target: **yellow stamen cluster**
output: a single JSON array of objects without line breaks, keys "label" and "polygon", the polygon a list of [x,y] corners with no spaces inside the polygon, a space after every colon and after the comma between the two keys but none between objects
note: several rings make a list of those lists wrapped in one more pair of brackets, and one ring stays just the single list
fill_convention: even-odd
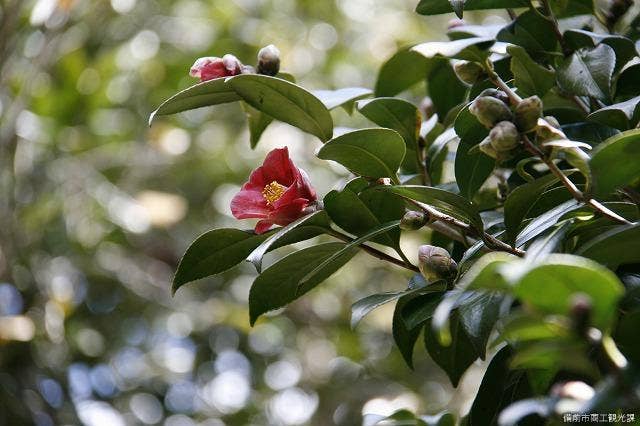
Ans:
[{"label": "yellow stamen cluster", "polygon": [[262,191],[262,194],[268,205],[273,205],[283,195],[287,188],[275,181],[274,181],[264,187]]}]

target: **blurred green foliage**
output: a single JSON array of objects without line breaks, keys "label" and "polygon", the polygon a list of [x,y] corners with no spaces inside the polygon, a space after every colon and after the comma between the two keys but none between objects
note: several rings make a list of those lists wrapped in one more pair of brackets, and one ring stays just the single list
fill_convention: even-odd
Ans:
[{"label": "blurred green foliage", "polygon": [[[250,149],[244,114],[238,105],[204,109],[161,120],[148,129],[147,116],[163,99],[193,83],[187,72],[195,58],[231,52],[250,65],[260,47],[273,42],[283,52],[283,70],[293,73],[305,87],[316,89],[356,86],[373,88],[377,66],[400,47],[425,39],[442,39],[447,20],[414,15],[414,0],[236,0],[232,1],[164,0],[1,0],[0,15],[0,283],[0,425],[86,424],[91,425],[155,424],[174,425],[359,425],[363,413],[389,414],[401,407],[428,413],[462,406],[464,397],[451,397],[447,378],[426,358],[416,364],[417,375],[408,370],[392,345],[386,308],[366,319],[355,332],[349,329],[349,304],[379,291],[396,290],[385,266],[358,255],[358,268],[347,268],[281,315],[261,320],[253,329],[248,326],[247,293],[254,275],[250,265],[180,290],[172,299],[169,285],[180,254],[198,234],[212,228],[236,224],[227,207],[230,198],[270,148],[288,145],[296,162],[311,173],[319,193],[327,193],[337,173],[312,155],[319,142],[286,125],[272,124],[255,152]],[[340,112],[335,121],[347,126],[358,120]]]}]

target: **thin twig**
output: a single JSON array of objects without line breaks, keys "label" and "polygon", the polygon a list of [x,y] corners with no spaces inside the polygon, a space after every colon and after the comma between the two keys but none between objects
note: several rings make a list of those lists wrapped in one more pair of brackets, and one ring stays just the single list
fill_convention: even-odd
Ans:
[{"label": "thin twig", "polygon": [[[412,271],[415,272],[419,272],[419,269],[411,263],[403,261],[374,248],[363,243],[358,246],[369,254],[381,260],[383,260]],[[331,230],[328,234],[348,243],[355,241],[356,240],[342,233],[335,230]]]},{"label": "thin twig", "polygon": [[554,34],[560,45],[565,56],[569,54],[571,51],[568,47],[561,32],[559,28],[558,22],[551,8],[548,0],[540,0],[548,20],[551,22],[553,28]]},{"label": "thin twig", "polygon": [[525,252],[506,243],[483,231],[479,231],[471,225],[439,211],[430,205],[417,201],[411,199],[407,197],[402,197],[421,209],[429,215],[430,219],[440,221],[460,229],[462,231],[467,235],[474,236],[481,238],[488,247],[496,251],[505,251],[520,257],[524,256]]}]

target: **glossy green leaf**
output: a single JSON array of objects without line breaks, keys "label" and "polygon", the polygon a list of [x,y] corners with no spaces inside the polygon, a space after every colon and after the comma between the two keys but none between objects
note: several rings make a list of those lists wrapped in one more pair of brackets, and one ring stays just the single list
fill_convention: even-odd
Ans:
[{"label": "glossy green leaf", "polygon": [[449,320],[452,339],[449,346],[442,346],[436,333],[431,327],[425,327],[425,345],[428,352],[434,362],[444,370],[454,387],[457,387],[459,380],[473,362],[477,359],[479,355],[473,343],[465,331],[460,320],[457,312],[453,312]]},{"label": "glossy green leaf", "polygon": [[417,138],[421,123],[421,115],[417,108],[409,102],[395,98],[376,98],[371,100],[364,100],[357,103],[357,109],[360,113],[379,126],[395,130],[402,136],[408,149],[415,150],[417,145]]},{"label": "glossy green leaf", "polygon": [[515,242],[516,237],[524,219],[526,218],[527,213],[537,198],[541,196],[546,189],[552,185],[558,182],[558,178],[552,174],[548,174],[535,180],[519,186],[512,191],[508,196],[505,202],[504,211],[504,221],[508,237],[511,242]]},{"label": "glossy green leaf", "polygon": [[537,13],[531,10],[528,10],[520,15],[513,21],[502,29],[497,36],[497,40],[520,46],[530,52],[551,52],[557,50],[557,40],[554,34],[553,24],[548,20],[542,17]]},{"label": "glossy green leaf", "polygon": [[343,107],[349,111],[352,109],[353,103],[361,99],[371,96],[374,93],[370,89],[359,87],[352,87],[348,88],[344,88],[335,90],[318,90],[312,91],[312,94],[318,98],[324,104],[327,109],[331,110],[339,107]]},{"label": "glossy green leaf", "polygon": [[[524,0],[465,0],[463,8],[465,10],[476,10],[497,9],[510,8],[525,7],[529,4]],[[455,11],[451,1],[447,0],[421,0],[415,9],[417,13],[425,15],[434,15],[448,13]]]},{"label": "glossy green leaf", "polygon": [[637,181],[640,176],[640,130],[636,129],[624,132],[609,139],[594,150],[591,155],[590,166],[594,182],[594,186],[596,195],[606,195],[612,192],[616,189]]},{"label": "glossy green leaf", "polygon": [[313,279],[308,281],[304,286],[299,286],[300,280],[310,271],[344,247],[344,243],[326,243],[309,247],[295,252],[281,259],[262,272],[255,280],[251,288],[249,296],[250,322],[252,326],[259,316],[267,312],[284,306],[303,295],[328,278],[350,260],[357,252],[356,247],[344,254],[323,268]]},{"label": "glossy green leaf", "polygon": [[501,307],[505,299],[505,294],[495,291],[477,291],[472,293],[465,300],[458,303],[458,311],[461,323],[466,333],[474,347],[475,351],[481,359],[485,360],[487,343],[497,321],[501,313]]},{"label": "glossy green leaf", "polygon": [[436,61],[431,60],[409,49],[400,50],[384,63],[380,69],[375,86],[375,97],[381,97],[394,96],[403,91],[409,88],[420,81],[424,81],[428,75],[429,71]]},{"label": "glossy green leaf", "polygon": [[456,133],[460,139],[460,143],[457,148],[454,169],[457,183],[460,190],[460,194],[471,201],[477,193],[480,188],[493,171],[495,166],[495,161],[491,158],[479,152],[470,152],[472,148],[482,141],[488,134],[488,130],[470,113],[467,106],[461,110],[457,117],[454,125]]},{"label": "glossy green leaf", "polygon": [[613,270],[617,269],[619,265],[628,264],[640,263],[640,224],[617,226],[603,233],[588,241],[580,247],[576,254],[592,259],[607,266]]},{"label": "glossy green leaf", "polygon": [[571,28],[563,33],[564,39],[567,45],[571,48],[575,50],[587,47],[592,48],[602,43],[608,45],[615,51],[616,57],[616,68],[620,68],[628,62],[632,58],[638,55],[633,41],[626,37],[614,34],[606,34],[596,33],[580,29],[575,29]]},{"label": "glossy green leaf", "polygon": [[389,177],[395,179],[406,150],[404,141],[400,135],[394,130],[382,128],[371,128],[352,131],[339,136],[329,141],[321,147],[317,154],[319,158],[338,162],[357,175],[373,178]]},{"label": "glossy green leaf", "polygon": [[515,85],[518,89],[521,96],[526,97],[536,95],[542,98],[555,84],[555,71],[541,65],[532,59],[524,48],[519,46],[507,46],[507,51],[511,56],[511,68],[515,81]]},{"label": "glossy green leaf", "polygon": [[250,145],[252,149],[256,147],[263,133],[273,120],[273,118],[263,112],[256,109],[245,103],[243,103],[243,107],[247,116],[250,135]]},{"label": "glossy green leaf", "polygon": [[339,250],[327,258],[322,262],[308,272],[300,281],[299,286],[303,287],[308,285],[308,283],[313,282],[329,265],[338,260],[347,253],[358,247],[365,242],[371,240],[375,237],[399,226],[400,220],[385,223],[370,230],[364,235],[348,243],[340,250]]},{"label": "glossy green leaf", "polygon": [[184,111],[209,106],[237,101],[241,99],[232,87],[225,83],[225,78],[219,78],[196,84],[179,92],[161,104],[149,117],[149,125],[151,125],[156,117],[173,114]]},{"label": "glossy green leaf", "polygon": [[255,74],[243,74],[231,78],[226,81],[243,100],[258,110],[263,112],[276,119],[292,125],[325,141],[331,139],[333,132],[333,122],[329,111],[321,101],[308,91],[295,84],[279,78]]},{"label": "glossy green leaf", "polygon": [[576,209],[580,208],[580,203],[574,199],[570,199],[546,211],[529,222],[517,236],[515,245],[517,247],[521,247],[529,241],[536,237],[557,223],[559,219],[567,213]]},{"label": "glossy green leaf", "polygon": [[483,230],[483,225],[482,220],[476,209],[469,201],[457,194],[438,188],[425,186],[411,185],[401,185],[399,186],[382,186],[376,189],[388,191],[409,199],[428,204],[443,212],[451,215],[472,225],[479,230]]},{"label": "glossy green leaf", "polygon": [[640,95],[631,99],[601,108],[595,111],[588,116],[588,120],[594,122],[621,130],[627,130],[636,126],[636,125],[640,119]]},{"label": "glossy green leaf", "polygon": [[596,48],[587,50],[581,50],[574,53],[563,61],[557,69],[557,81],[560,87],[570,93],[582,96],[588,96],[603,100],[609,100],[611,97],[611,88],[612,76],[615,65],[615,52],[610,46],[603,44],[599,44]]},{"label": "glossy green leaf", "polygon": [[409,367],[409,368],[413,369],[413,355],[415,344],[419,336],[422,329],[421,325],[413,327],[409,327],[402,318],[402,312],[406,304],[416,297],[416,294],[410,294],[400,298],[396,304],[392,321],[392,334],[395,342],[404,360]]},{"label": "glossy green leaf", "polygon": [[320,210],[311,214],[304,216],[277,230],[265,240],[248,255],[247,260],[253,263],[259,273],[262,268],[262,260],[265,254],[271,249],[277,247],[293,235],[303,233],[309,235],[308,238],[325,233],[330,229],[328,217],[324,210]]},{"label": "glossy green leaf", "polygon": [[593,309],[591,317],[594,325],[602,330],[609,330],[616,315],[616,305],[623,292],[623,286],[615,274],[598,263],[578,256],[563,254],[553,254],[546,258],[544,262],[533,268],[521,277],[513,288],[514,295],[528,305],[544,313],[569,315],[572,296],[578,293],[584,293],[591,298]]},{"label": "glossy green leaf", "polygon": [[549,232],[543,237],[537,239],[527,248],[525,258],[529,260],[539,260],[556,251],[560,247],[561,247],[568,232],[573,223],[571,220],[566,220],[557,227]]},{"label": "glossy green leaf", "polygon": [[223,272],[245,260],[249,254],[267,238],[269,234],[257,235],[250,231],[227,228],[210,230],[199,236],[187,249],[179,264],[173,280],[172,290],[174,294],[179,287],[187,283]]},{"label": "glossy green leaf", "polygon": [[[390,194],[385,194],[381,197],[373,198],[373,191],[366,191],[359,196],[348,187],[340,191],[332,191],[327,194],[324,199],[325,210],[336,224],[346,231],[358,236],[363,236],[372,229],[386,222],[396,219],[400,219],[404,213],[404,204],[401,199]],[[399,248],[400,231],[392,230],[373,239],[372,241],[395,248]]]},{"label": "glossy green leaf", "polygon": [[432,58],[441,57],[458,59],[481,62],[485,60],[489,55],[487,48],[493,44],[494,40],[490,38],[476,37],[451,41],[439,42],[427,42],[413,47],[412,51],[418,52],[426,58]]},{"label": "glossy green leaf", "polygon": [[467,95],[468,89],[466,85],[458,79],[450,62],[445,60],[439,60],[433,67],[428,76],[427,81],[427,87],[428,93],[432,100],[435,111],[441,121],[445,122],[448,118],[450,111],[465,101]]}]

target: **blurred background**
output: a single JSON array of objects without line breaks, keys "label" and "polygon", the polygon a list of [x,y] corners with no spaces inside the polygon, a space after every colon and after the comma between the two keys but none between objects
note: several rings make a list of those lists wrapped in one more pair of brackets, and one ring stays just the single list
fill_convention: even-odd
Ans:
[{"label": "blurred background", "polygon": [[[273,123],[254,152],[250,149],[245,117],[238,103],[207,108],[159,120],[149,129],[146,118],[165,98],[195,82],[187,73],[195,58],[233,53],[244,63],[254,65],[257,49],[272,42],[282,50],[282,68],[311,90],[354,86],[373,87],[378,66],[400,47],[428,40],[443,40],[449,17],[424,18],[413,12],[417,0],[234,0],[230,1],[166,0],[0,0],[0,425],[75,425],[113,426],[140,424],[173,426],[300,425],[360,425],[364,414],[387,415],[402,407],[426,413],[464,408],[464,393],[453,393],[445,375],[429,360],[421,344],[417,344],[416,373],[408,369],[394,347],[390,327],[393,303],[375,311],[353,331],[349,327],[350,304],[377,291],[401,290],[409,277],[361,254],[325,284],[286,309],[249,328],[247,295],[256,273],[248,263],[223,275],[183,287],[173,299],[170,295],[170,282],[181,253],[198,234],[218,226],[252,228],[253,222],[239,223],[230,216],[229,200],[270,149],[288,145],[295,163],[306,169],[321,196],[347,174],[313,156],[320,142],[289,126]],[[338,110],[334,118],[339,125],[357,127],[371,124]],[[469,15],[478,22],[499,22],[501,18]],[[474,388],[473,370],[462,387]],[[424,86],[411,95],[419,102]]]}]

